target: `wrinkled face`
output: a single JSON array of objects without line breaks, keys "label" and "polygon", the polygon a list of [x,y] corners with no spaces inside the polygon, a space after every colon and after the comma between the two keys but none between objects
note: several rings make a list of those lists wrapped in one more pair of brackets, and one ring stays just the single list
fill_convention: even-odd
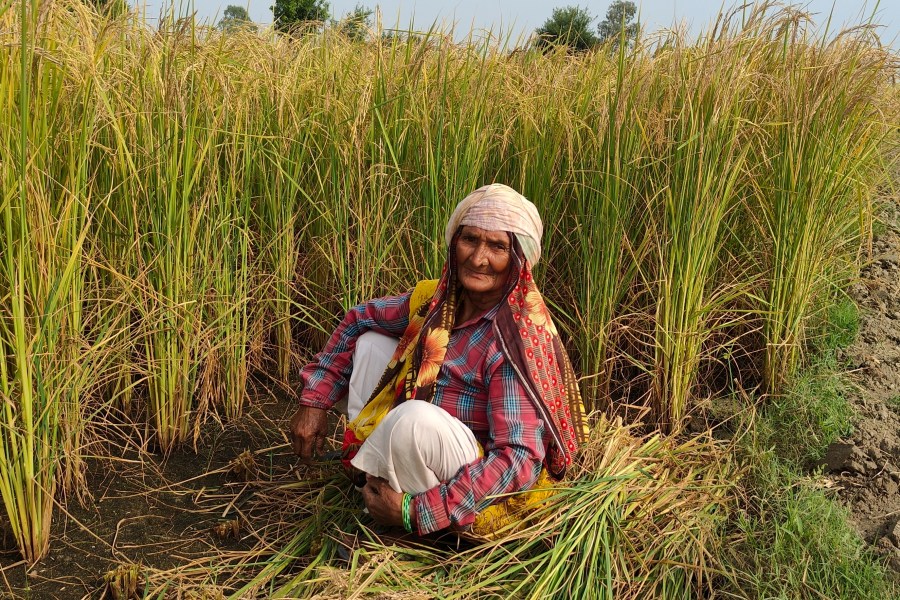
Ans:
[{"label": "wrinkled face", "polygon": [[507,282],[511,264],[511,246],[509,233],[502,231],[489,231],[473,226],[464,226],[456,242],[456,253],[459,282],[468,293],[487,295],[502,293]]}]

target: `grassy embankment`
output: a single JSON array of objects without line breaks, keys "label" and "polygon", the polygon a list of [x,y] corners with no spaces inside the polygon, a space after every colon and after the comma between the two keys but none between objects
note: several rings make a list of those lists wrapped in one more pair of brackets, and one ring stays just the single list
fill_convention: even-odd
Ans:
[{"label": "grassy embankment", "polygon": [[[458,45],[439,35],[352,43],[335,35],[310,35],[298,40],[199,29],[189,21],[167,21],[153,31],[129,18],[107,21],[77,2],[31,2],[0,6],[0,191],[2,198],[0,492],[12,532],[28,562],[46,554],[54,499],[85,495],[84,457],[103,453],[102,424],[125,417],[147,422],[146,450],[169,452],[186,443],[211,410],[229,419],[242,414],[250,374],[288,383],[343,310],[368,297],[408,288],[419,277],[437,275],[444,258],[442,227],[457,200],[485,181],[507,182],[535,201],[545,219],[547,256],[537,274],[564,327],[589,406],[678,432],[703,400],[751,392],[769,406],[783,406],[816,318],[855,270],[871,229],[872,199],[885,174],[881,152],[896,122],[895,55],[877,46],[864,28],[829,39],[807,35],[803,18],[793,12],[757,11],[744,20],[728,18],[693,44],[675,36],[641,44],[632,54],[505,53],[484,42]],[[477,548],[460,559],[426,553],[412,559],[391,553],[348,573],[349,581],[374,587],[414,585],[449,595],[559,594],[570,583],[586,597],[689,597],[712,586],[770,583],[749,564],[725,560],[723,531],[730,531],[764,555],[781,556],[756,538],[752,517],[776,513],[795,525],[820,496],[779,491],[783,471],[767,459],[765,429],[757,426],[750,480],[730,450],[708,438],[648,437],[604,420],[579,479],[559,492],[550,523],[559,533],[553,550],[544,545],[547,524],[515,533],[516,542]],[[320,487],[282,491],[295,509],[290,526],[272,528],[265,569],[245,560],[256,581],[293,596],[326,584],[318,569],[334,546],[319,540],[322,520]],[[241,578],[222,566],[196,579],[235,590]],[[283,575],[297,564],[309,564],[300,577]],[[820,583],[840,596],[842,579]],[[866,588],[880,594],[873,566]],[[752,503],[739,490],[763,490]],[[333,498],[347,500],[337,488],[324,487]],[[354,520],[344,504],[332,510]],[[797,588],[808,594],[808,573]]]}]

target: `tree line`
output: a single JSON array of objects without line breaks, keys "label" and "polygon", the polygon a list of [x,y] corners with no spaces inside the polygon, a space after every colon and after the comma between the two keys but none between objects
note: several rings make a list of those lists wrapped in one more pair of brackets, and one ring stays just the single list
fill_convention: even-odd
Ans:
[{"label": "tree line", "polygon": [[[631,0],[616,0],[608,6],[605,18],[594,27],[595,18],[588,9],[577,6],[567,6],[553,9],[551,15],[535,32],[537,46],[544,48],[563,46],[574,52],[586,51],[599,45],[609,43],[616,48],[623,39],[628,44],[637,37],[641,26],[636,20],[637,8]],[[326,24],[337,27],[350,38],[360,40],[364,39],[372,25],[373,10],[357,3],[355,9],[339,20],[332,18],[328,0],[275,0],[272,10],[275,28],[282,33],[301,31],[318,28]],[[229,4],[217,26],[222,30],[231,30],[242,27],[255,27],[245,7]],[[97,2],[113,0],[91,0]]]},{"label": "tree line", "polygon": [[[535,44],[541,48],[566,47],[570,52],[581,52],[609,42],[615,49],[623,39],[628,44],[637,37],[641,25],[635,20],[637,12],[634,2],[627,0],[615,0],[608,7],[605,18],[594,27],[595,18],[588,9],[571,5],[553,9],[551,15],[535,32]],[[275,29],[282,33],[308,32],[312,30],[318,30],[327,25],[338,29],[349,38],[361,41],[365,39],[372,27],[373,10],[361,4],[338,20],[332,17],[328,0],[276,0],[271,8]],[[246,8],[239,5],[228,5],[216,26],[223,31],[232,31],[243,28],[257,29]],[[114,17],[128,11],[127,0],[84,0],[98,11]]]}]

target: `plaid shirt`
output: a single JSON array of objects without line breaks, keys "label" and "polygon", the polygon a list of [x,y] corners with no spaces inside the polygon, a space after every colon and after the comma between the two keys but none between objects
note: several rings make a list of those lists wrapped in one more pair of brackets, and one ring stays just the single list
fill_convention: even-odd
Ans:
[{"label": "plaid shirt", "polygon": [[[423,535],[453,525],[465,527],[499,495],[529,489],[539,476],[550,439],[543,422],[499,348],[493,329],[495,310],[453,327],[444,361],[437,378],[432,402],[468,426],[485,451],[485,456],[463,467],[451,480],[414,497],[415,514],[419,533]],[[301,373],[304,386],[299,403],[328,410],[346,395],[356,340],[361,334],[371,330],[399,338],[407,327],[411,292],[401,296],[376,299],[352,309],[345,317],[324,348]]]}]

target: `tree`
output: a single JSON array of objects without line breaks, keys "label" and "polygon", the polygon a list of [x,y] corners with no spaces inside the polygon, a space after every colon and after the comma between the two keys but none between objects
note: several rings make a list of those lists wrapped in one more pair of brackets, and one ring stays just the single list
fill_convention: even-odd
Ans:
[{"label": "tree", "polygon": [[232,5],[228,5],[224,11],[223,16],[216,27],[224,31],[231,31],[239,28],[246,27],[256,29],[251,20],[247,9],[241,6]]},{"label": "tree", "polygon": [[536,32],[539,37],[539,45],[543,47],[558,45],[564,45],[575,51],[584,51],[589,49],[597,43],[598,39],[591,30],[591,23],[594,19],[586,9],[575,6],[567,6],[562,8],[554,8],[551,16]]},{"label": "tree", "polygon": [[641,25],[637,22],[632,22],[637,12],[634,2],[627,0],[615,0],[608,8],[605,19],[598,26],[599,42],[612,41],[613,47],[617,49],[623,30],[626,42],[630,44],[637,36]]},{"label": "tree", "polygon": [[325,21],[330,17],[329,3],[325,0],[275,0],[275,5],[270,8],[273,13],[275,27],[278,31],[287,32],[301,25],[311,23],[320,23]]},{"label": "tree", "polygon": [[353,41],[361,41],[365,40],[372,25],[371,18],[373,14],[373,10],[357,3],[353,11],[344,16],[342,20],[335,24],[339,31]]}]

